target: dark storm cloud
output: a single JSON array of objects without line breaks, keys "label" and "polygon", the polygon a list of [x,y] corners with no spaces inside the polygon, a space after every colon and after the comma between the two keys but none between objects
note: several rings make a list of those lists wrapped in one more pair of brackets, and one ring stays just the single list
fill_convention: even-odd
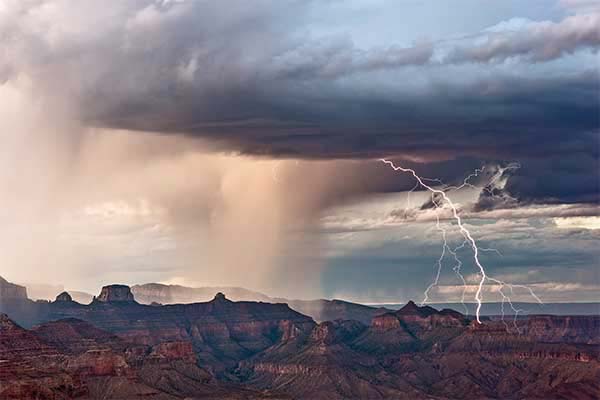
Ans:
[{"label": "dark storm cloud", "polygon": [[[561,203],[583,203],[600,204],[600,181],[598,177],[600,166],[597,153],[580,151],[571,153],[566,150],[564,155],[544,158],[528,159],[521,170],[516,172],[507,183],[506,189],[523,202],[556,204]],[[597,150],[600,145],[596,136],[589,144]]]},{"label": "dark storm cloud", "polygon": [[[226,8],[210,2],[156,2],[126,1],[106,7],[104,2],[90,2],[84,6],[68,2],[13,2],[0,15],[0,35],[6,44],[0,64],[1,80],[16,80],[26,75],[45,96],[68,96],[88,125],[188,135],[213,140],[221,149],[249,154],[280,157],[369,159],[389,155],[424,161],[451,160],[442,172],[451,183],[464,175],[464,157],[476,160],[518,160],[524,167],[510,180],[506,190],[529,202],[596,202],[599,116],[598,72],[594,65],[583,65],[548,75],[541,70],[530,71],[528,63],[548,62],[585,49],[596,50],[600,44],[597,14],[574,15],[557,22],[529,22],[515,32],[498,30],[475,33],[473,42],[444,43],[420,42],[407,46],[386,46],[370,49],[358,48],[349,36],[313,36],[307,11],[319,3],[292,1],[231,1]],[[390,191],[397,184],[381,178],[372,191]],[[520,62],[513,72],[497,66],[506,60]]]},{"label": "dark storm cloud", "polygon": [[[98,121],[125,128],[176,132],[212,138],[249,154],[295,155],[302,157],[332,158],[336,157],[369,158],[387,154],[402,153],[432,158],[462,155],[509,157],[541,157],[577,152],[597,156],[598,150],[595,144],[599,119],[598,81],[595,71],[561,79],[529,79],[501,78],[478,82],[465,88],[439,82],[429,93],[415,96],[399,94],[393,97],[368,93],[344,91],[322,82],[309,84],[311,90],[288,88],[256,88],[249,92],[241,91],[226,97],[216,93],[209,105],[178,104],[176,118],[168,117],[173,111],[143,106],[144,112],[136,118],[136,110],[127,106],[96,117]],[[166,118],[162,118],[161,110],[166,111]],[[206,120],[201,119],[206,112]]]}]

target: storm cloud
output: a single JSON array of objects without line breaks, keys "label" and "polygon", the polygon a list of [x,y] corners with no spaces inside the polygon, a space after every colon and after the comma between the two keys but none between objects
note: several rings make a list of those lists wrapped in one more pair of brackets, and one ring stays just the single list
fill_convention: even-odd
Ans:
[{"label": "storm cloud", "polygon": [[356,45],[351,35],[318,35],[311,31],[312,17],[319,3],[263,0],[250,3],[232,0],[226,8],[205,2],[127,1],[108,7],[101,1],[83,5],[59,1],[7,2],[0,12],[0,35],[4,42],[0,64],[3,82],[28,81],[40,95],[50,99],[67,98],[85,125],[185,135],[211,140],[219,149],[247,154],[294,158],[374,158],[387,155],[432,161],[468,156],[486,160],[520,160],[530,177],[515,178],[510,187],[532,200],[595,201],[596,186],[578,185],[580,193],[562,193],[556,188],[518,184],[527,179],[547,180],[552,165],[586,163],[580,167],[573,165],[559,178],[591,183],[598,158],[599,86],[597,64],[591,63],[600,43],[599,14],[593,10],[564,16],[556,21],[509,21],[470,34],[464,38],[440,38],[366,48]]},{"label": "storm cloud", "polygon": [[[376,195],[407,192],[416,182],[381,166],[376,159],[387,156],[449,185],[459,185],[469,172],[484,165],[493,168],[517,161],[521,167],[508,175],[500,188],[490,187],[463,211],[470,217],[526,218],[538,212],[550,217],[596,215],[599,189],[600,82],[597,53],[600,43],[600,9],[586,0],[540,1],[541,6],[492,0],[477,9],[477,19],[449,21],[450,7],[431,1],[409,3],[406,12],[394,2],[330,2],[283,0],[232,1],[225,2],[129,0],[110,3],[95,1],[8,0],[0,4],[0,92],[3,153],[0,186],[7,195],[0,204],[7,215],[27,206],[27,221],[34,223],[49,210],[87,209],[93,215],[130,215],[127,208],[144,197],[159,232],[167,225],[176,226],[190,250],[187,257],[226,266],[216,281],[239,267],[229,252],[229,237],[244,243],[247,265],[256,268],[300,255],[313,241],[289,243],[283,236],[317,232],[320,218],[331,209]],[[212,239],[214,254],[204,258],[190,243]],[[429,220],[431,208],[424,199],[420,220]],[[387,212],[383,218],[403,219],[405,212]],[[39,243],[56,234],[41,231]],[[375,24],[386,17],[393,19],[386,27]],[[265,267],[260,273],[268,277],[272,270]],[[267,233],[256,236],[257,225]],[[464,0],[465,9],[477,4]],[[14,253],[28,253],[21,246]],[[344,7],[344,19],[336,15]]]}]

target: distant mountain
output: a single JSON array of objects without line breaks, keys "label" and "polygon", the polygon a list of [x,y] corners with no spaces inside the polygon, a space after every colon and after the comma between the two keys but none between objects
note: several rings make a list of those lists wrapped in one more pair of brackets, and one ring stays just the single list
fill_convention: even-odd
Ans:
[{"label": "distant mountain", "polygon": [[[18,284],[10,283],[0,276],[0,301],[10,301],[16,299],[27,299],[35,301],[38,300],[47,300],[47,301],[55,299],[57,295],[65,291],[64,286],[62,285],[38,284],[27,283],[23,284]],[[93,298],[93,295],[80,291],[70,291],[69,292],[73,299],[78,302],[83,304],[87,304],[91,302]]]},{"label": "distant mountain", "polygon": [[8,282],[4,278],[0,277],[0,302],[7,302],[17,300],[24,300],[28,298],[27,291],[25,287]]},{"label": "distant mountain", "polygon": [[20,285],[27,288],[27,293],[29,298],[33,300],[51,300],[55,298],[58,294],[64,291],[64,285],[57,285],[34,283],[22,283],[21,281]]},{"label": "distant mountain", "polygon": [[[542,304],[536,303],[514,302],[513,306],[520,311],[519,315],[549,314],[554,315],[600,315],[600,302],[592,303],[546,303]],[[514,312],[507,302],[503,305],[499,302],[490,302],[482,304],[481,315],[492,316],[501,316],[503,307],[505,315],[513,315]],[[439,309],[447,308],[471,315],[475,314],[477,303],[442,303],[431,303],[430,306]],[[403,307],[405,304],[391,303],[389,304],[377,304],[378,307],[383,307],[394,310]]]},{"label": "distant mountain", "polygon": [[73,300],[81,304],[88,304],[92,302],[94,296],[91,294],[85,292],[79,291],[73,291],[69,290],[68,293],[71,295]]},{"label": "distant mountain", "polygon": [[390,310],[381,307],[377,308],[339,300],[327,300],[323,299],[313,300],[293,300],[277,297],[270,297],[262,293],[253,291],[238,287],[208,287],[194,288],[177,285],[168,285],[151,283],[142,285],[135,285],[130,288],[137,301],[144,304],[156,303],[161,304],[182,304],[208,301],[220,292],[225,294],[229,299],[236,301],[257,301],[288,304],[292,309],[309,316],[318,322],[339,319],[352,319],[368,324],[374,316]]},{"label": "distant mountain", "polygon": [[[225,293],[228,298],[237,301],[255,301],[287,303],[291,308],[311,317],[318,322],[346,319],[356,320],[368,325],[374,316],[403,307],[406,304],[382,304],[372,305],[355,303],[338,299],[296,300],[279,297],[271,297],[262,293],[238,287],[208,287],[194,288],[177,285],[151,284],[138,285],[132,286],[132,291],[138,301],[144,304],[158,303],[163,304],[188,303],[208,301],[218,292]],[[545,304],[514,302],[515,308],[522,310],[521,315],[543,314],[562,315],[600,315],[600,303],[549,303]],[[429,305],[436,309],[451,309],[469,315],[475,315],[476,303],[434,303]],[[493,316],[501,316],[503,303],[484,303],[480,315]],[[504,315],[513,315],[512,309],[505,302],[504,307]]]},{"label": "distant mountain", "polygon": [[276,301],[284,302],[288,304],[291,308],[311,317],[317,322],[332,321],[340,319],[345,320],[355,320],[365,324],[369,324],[373,317],[392,310],[381,307],[377,308],[336,299],[330,300],[321,299],[317,300],[290,300],[277,298]]},{"label": "distant mountain", "polygon": [[149,283],[147,284],[131,286],[131,290],[137,301],[143,304],[159,303],[162,304],[184,304],[209,301],[218,293],[224,293],[228,298],[238,301],[259,301],[272,302],[273,299],[268,296],[261,293],[238,287],[203,287],[195,288],[176,285],[168,285],[156,283]]}]

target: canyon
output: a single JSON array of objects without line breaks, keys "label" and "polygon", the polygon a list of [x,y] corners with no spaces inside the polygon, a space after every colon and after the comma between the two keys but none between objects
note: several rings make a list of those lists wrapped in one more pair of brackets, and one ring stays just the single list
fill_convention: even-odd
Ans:
[{"label": "canyon", "polygon": [[346,318],[318,321],[292,309],[288,304],[230,300],[220,292],[210,301],[186,304],[139,304],[132,290],[126,285],[108,285],[87,305],[75,302],[69,293],[60,293],[54,301],[31,301],[23,291],[6,282],[4,292],[11,295],[0,298],[0,393],[2,399],[133,398],[170,399],[198,398],[393,399],[597,399],[600,395],[600,316],[570,316],[536,315],[514,320],[486,320],[481,324],[456,311],[417,305],[411,301],[398,311],[379,309],[369,321]]}]

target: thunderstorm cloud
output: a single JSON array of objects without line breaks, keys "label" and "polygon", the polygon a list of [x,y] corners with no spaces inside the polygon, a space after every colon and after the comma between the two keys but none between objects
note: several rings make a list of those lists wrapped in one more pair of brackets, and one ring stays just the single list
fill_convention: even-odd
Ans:
[{"label": "thunderstorm cloud", "polygon": [[[118,254],[130,254],[140,275],[149,279],[173,278],[169,268],[188,278],[189,265],[167,267],[173,252],[195,264],[224,265],[222,272],[209,271],[207,280],[218,283],[240,270],[240,262],[227,251],[233,234],[247,268],[258,268],[256,286],[270,288],[297,270],[296,265],[334,265],[324,276],[323,290],[329,294],[345,290],[331,288],[328,279],[343,262],[358,270],[366,253],[388,254],[388,244],[366,237],[358,240],[365,248],[357,259],[326,248],[326,235],[370,235],[373,227],[431,220],[432,199],[416,195],[417,206],[410,210],[397,206],[384,209],[374,218],[341,218],[340,207],[377,196],[403,196],[414,187],[414,180],[385,169],[375,161],[382,157],[401,160],[424,175],[458,186],[471,171],[484,165],[493,173],[480,179],[484,189],[462,202],[463,211],[475,219],[529,221],[528,234],[552,218],[583,218],[597,215],[599,184],[600,82],[597,53],[600,46],[600,9],[595,1],[575,0],[527,2],[496,0],[485,3],[463,0],[452,6],[437,2],[256,0],[227,2],[159,0],[94,1],[8,0],[0,3],[0,121],[2,147],[0,185],[7,196],[0,204],[12,230],[1,234],[8,241],[27,236],[21,222],[37,226],[31,238],[51,251],[54,264],[72,265],[65,276],[86,260],[97,258],[88,271],[105,262],[106,250],[93,250],[80,228],[82,215],[111,224],[118,218],[118,231],[126,237],[130,229],[160,250],[152,274],[147,259],[137,259],[138,249],[118,247]],[[581,277],[588,277],[595,256],[587,241],[593,229],[581,233]],[[85,250],[75,259],[54,242],[71,240],[74,234]],[[559,268],[571,254],[566,250],[562,257],[551,252],[548,260],[555,280],[563,279]],[[490,183],[494,170],[512,162],[520,165]],[[541,255],[530,250],[518,253],[541,269]],[[22,263],[24,248],[20,244],[7,259]],[[52,229],[37,227],[39,215],[52,219]],[[389,257],[397,262],[419,265],[430,261]],[[524,261],[506,258],[506,274]],[[130,280],[135,279],[117,268],[108,276]],[[257,265],[290,264],[282,272]],[[497,223],[480,229],[484,235],[496,232]],[[540,228],[551,242],[566,232],[550,233]],[[472,9],[474,17],[467,20],[457,10]],[[518,247],[516,238],[504,238],[507,248]],[[67,225],[71,231],[64,237],[53,234]],[[31,268],[49,256],[27,260]],[[306,255],[315,247],[316,262]],[[258,240],[257,227],[267,233]],[[207,278],[197,272],[195,282]],[[21,210],[16,218],[10,207]]]}]

